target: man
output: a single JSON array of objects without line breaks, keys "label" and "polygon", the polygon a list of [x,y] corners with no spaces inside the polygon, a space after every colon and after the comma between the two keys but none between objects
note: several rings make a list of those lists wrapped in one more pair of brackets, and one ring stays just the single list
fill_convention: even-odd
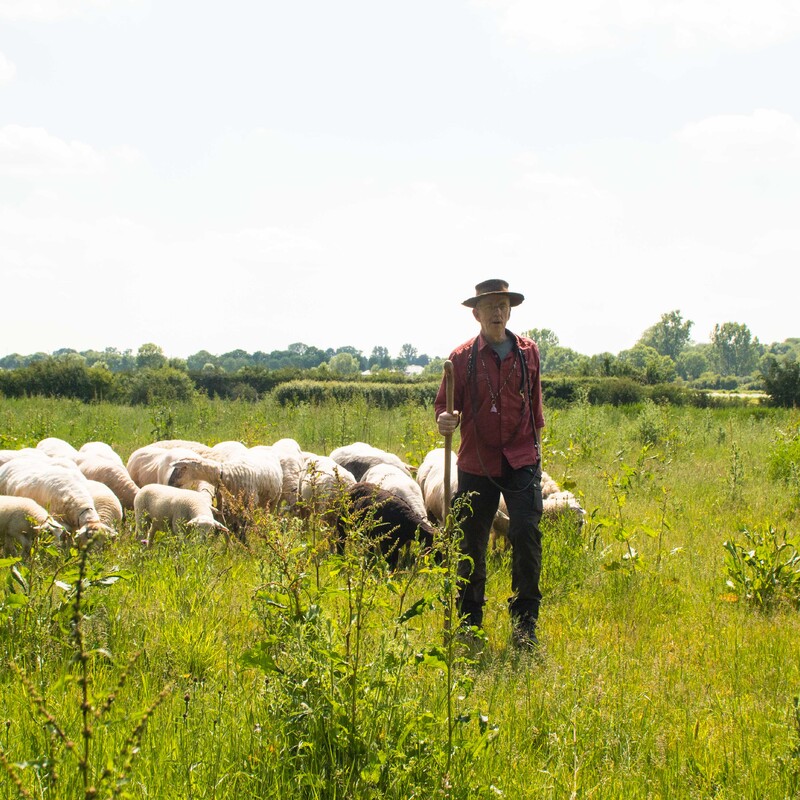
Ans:
[{"label": "man", "polygon": [[454,500],[468,494],[460,515],[463,558],[459,565],[459,607],[466,626],[482,627],[486,580],[486,556],[491,526],[502,494],[508,509],[509,523],[508,536],[512,549],[512,594],[508,602],[515,646],[532,649],[538,645],[536,630],[541,598],[539,587],[542,551],[539,525],[542,512],[540,434],[544,424],[539,366],[539,350],[534,340],[511,333],[506,327],[512,308],[523,302],[524,295],[509,291],[507,281],[493,279],[477,284],[474,296],[464,301],[481,327],[478,335],[452,351],[454,412],[446,411],[446,387],[444,379],[435,400],[436,424],[441,435],[452,434],[461,424],[461,440],[457,458],[458,485]]}]

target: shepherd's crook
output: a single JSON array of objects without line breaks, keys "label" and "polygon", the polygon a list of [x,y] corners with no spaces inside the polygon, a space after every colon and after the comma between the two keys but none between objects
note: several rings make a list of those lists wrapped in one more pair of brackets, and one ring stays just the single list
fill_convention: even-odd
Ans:
[{"label": "shepherd's crook", "polygon": [[[450,513],[451,499],[451,456],[452,434],[444,434],[444,441],[444,519],[447,528]],[[451,415],[454,411],[453,366],[452,361],[446,360],[443,365],[445,381],[446,395],[446,411]]]}]

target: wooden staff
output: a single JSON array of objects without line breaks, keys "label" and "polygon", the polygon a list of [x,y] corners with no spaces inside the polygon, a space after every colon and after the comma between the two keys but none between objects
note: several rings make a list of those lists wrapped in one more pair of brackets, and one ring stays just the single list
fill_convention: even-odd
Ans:
[{"label": "wooden staff", "polygon": [[[445,450],[444,457],[444,506],[445,522],[449,519],[451,500],[451,456],[452,434],[445,434],[444,439]],[[453,364],[451,360],[446,360],[443,365],[446,391],[446,411],[451,414],[454,412]]]}]

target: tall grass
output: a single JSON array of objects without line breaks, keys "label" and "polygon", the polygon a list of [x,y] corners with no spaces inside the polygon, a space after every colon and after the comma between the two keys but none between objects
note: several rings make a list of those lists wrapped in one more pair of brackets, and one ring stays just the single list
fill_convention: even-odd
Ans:
[{"label": "tall grass", "polygon": [[[509,556],[503,549],[491,553],[484,651],[469,650],[444,636],[445,609],[453,588],[446,569],[423,557],[395,575],[367,556],[358,538],[342,557],[328,554],[323,531],[267,514],[258,519],[247,545],[163,536],[145,552],[128,526],[119,541],[82,559],[39,547],[28,566],[4,563],[0,674],[0,797],[297,798],[567,798],[791,798],[800,795],[800,612],[790,584],[776,587],[770,603],[753,602],[731,578],[733,544],[745,545],[755,533],[798,547],[797,469],[771,470],[777,456],[786,461],[785,432],[798,428],[797,412],[754,408],[703,410],[645,404],[620,408],[581,404],[549,413],[544,444],[546,471],[580,496],[588,515],[581,531],[564,519],[544,524],[542,653],[535,657],[512,649],[506,602],[510,589]],[[410,407],[392,413],[356,406],[299,407],[203,401],[167,409],[136,409],[31,399],[0,404],[0,446],[30,446],[46,436],[60,436],[77,446],[94,438],[108,441],[125,457],[144,442],[170,437],[267,443],[288,435],[316,453],[359,439],[393,451],[415,464],[438,442],[430,409]],[[85,586],[76,607],[75,585]]]}]

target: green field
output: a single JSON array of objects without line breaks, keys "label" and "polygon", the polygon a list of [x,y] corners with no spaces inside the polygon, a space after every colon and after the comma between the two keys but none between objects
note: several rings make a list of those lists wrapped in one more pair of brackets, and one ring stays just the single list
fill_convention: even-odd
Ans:
[{"label": "green field", "polygon": [[[231,798],[800,798],[800,536],[800,413],[759,407],[712,409],[662,407],[648,402],[629,407],[577,405],[547,413],[545,470],[580,497],[588,517],[581,530],[565,519],[544,525],[543,605],[540,622],[541,654],[520,654],[511,647],[506,607],[510,581],[508,554],[492,553],[484,648],[469,648],[444,634],[445,609],[452,603],[452,569],[421,558],[396,575],[363,561],[359,540],[344,558],[329,554],[322,526],[271,515],[257,515],[246,545],[162,536],[149,551],[140,546],[129,519],[117,542],[67,558],[42,546],[27,567],[4,562],[0,670],[0,798]],[[282,408],[269,400],[259,403],[198,401],[169,407],[135,408],[35,399],[0,402],[0,449],[30,446],[50,435],[79,446],[89,440],[106,440],[122,455],[158,438],[236,439],[252,445],[292,436],[306,449],[324,454],[345,443],[364,440],[417,464],[439,442],[430,408],[408,407],[390,412],[355,404]]]}]

